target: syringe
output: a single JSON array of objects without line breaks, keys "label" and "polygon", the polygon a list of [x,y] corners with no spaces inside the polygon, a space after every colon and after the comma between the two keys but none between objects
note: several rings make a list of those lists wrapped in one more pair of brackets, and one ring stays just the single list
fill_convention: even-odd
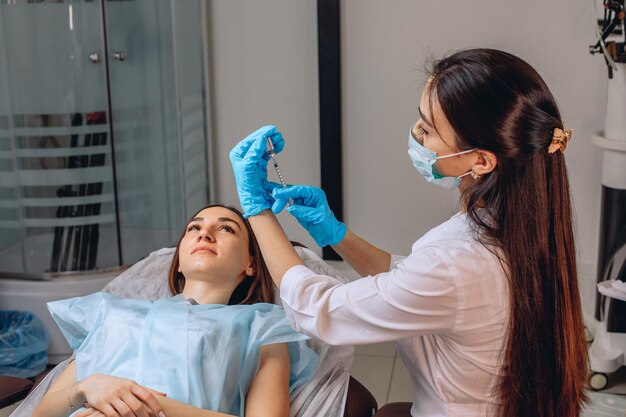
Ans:
[{"label": "syringe", "polygon": [[[270,137],[267,137],[267,152],[274,166],[276,172],[278,176],[280,184],[284,187],[287,187],[287,184],[285,180],[281,170],[275,158],[274,147]],[[285,208],[286,208],[293,204],[293,199],[290,198]]]}]

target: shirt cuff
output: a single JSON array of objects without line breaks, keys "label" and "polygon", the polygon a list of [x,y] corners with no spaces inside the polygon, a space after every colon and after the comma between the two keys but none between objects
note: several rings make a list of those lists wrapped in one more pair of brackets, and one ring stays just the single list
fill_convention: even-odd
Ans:
[{"label": "shirt cuff", "polygon": [[295,265],[288,270],[284,275],[281,281],[279,290],[281,300],[289,306],[291,307],[297,296],[296,292],[303,279],[316,275],[316,273],[304,265]]},{"label": "shirt cuff", "polygon": [[406,259],[406,256],[396,255],[392,254],[391,257],[390,262],[389,271],[391,271],[397,267],[397,264]]}]

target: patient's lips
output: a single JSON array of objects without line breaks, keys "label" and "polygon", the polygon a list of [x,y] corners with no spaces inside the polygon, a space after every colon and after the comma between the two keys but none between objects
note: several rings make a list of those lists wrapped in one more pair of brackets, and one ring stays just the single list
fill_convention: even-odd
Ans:
[{"label": "patient's lips", "polygon": [[203,245],[195,247],[191,253],[193,254],[196,253],[210,253],[215,255],[217,254],[215,250],[214,250],[208,246],[201,246]]}]

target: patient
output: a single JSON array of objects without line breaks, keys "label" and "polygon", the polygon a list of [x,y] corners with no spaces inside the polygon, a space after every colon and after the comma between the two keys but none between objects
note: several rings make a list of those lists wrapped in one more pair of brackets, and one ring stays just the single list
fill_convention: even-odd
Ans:
[{"label": "patient", "polygon": [[51,313],[76,354],[76,358],[55,381],[34,411],[33,416],[139,416],[289,416],[289,393],[309,379],[315,371],[317,356],[304,343],[305,337],[291,329],[281,308],[272,304],[274,297],[273,284],[248,223],[236,209],[211,205],[197,213],[188,224],[179,242],[170,268],[169,286],[175,296],[154,301],[124,299],[105,293],[48,303]]}]

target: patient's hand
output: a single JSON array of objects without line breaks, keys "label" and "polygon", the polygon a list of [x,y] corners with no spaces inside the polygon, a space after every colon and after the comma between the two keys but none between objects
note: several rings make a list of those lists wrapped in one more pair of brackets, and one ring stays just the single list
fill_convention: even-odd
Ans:
[{"label": "patient's hand", "polygon": [[101,374],[93,374],[77,384],[77,389],[86,404],[90,408],[76,415],[76,417],[98,416],[115,417],[164,417],[163,409],[154,395],[166,396],[165,394],[142,386],[130,380]]},{"label": "patient's hand", "polygon": [[76,415],[76,417],[105,417],[107,416],[96,409],[92,408],[88,408],[88,409]]}]

